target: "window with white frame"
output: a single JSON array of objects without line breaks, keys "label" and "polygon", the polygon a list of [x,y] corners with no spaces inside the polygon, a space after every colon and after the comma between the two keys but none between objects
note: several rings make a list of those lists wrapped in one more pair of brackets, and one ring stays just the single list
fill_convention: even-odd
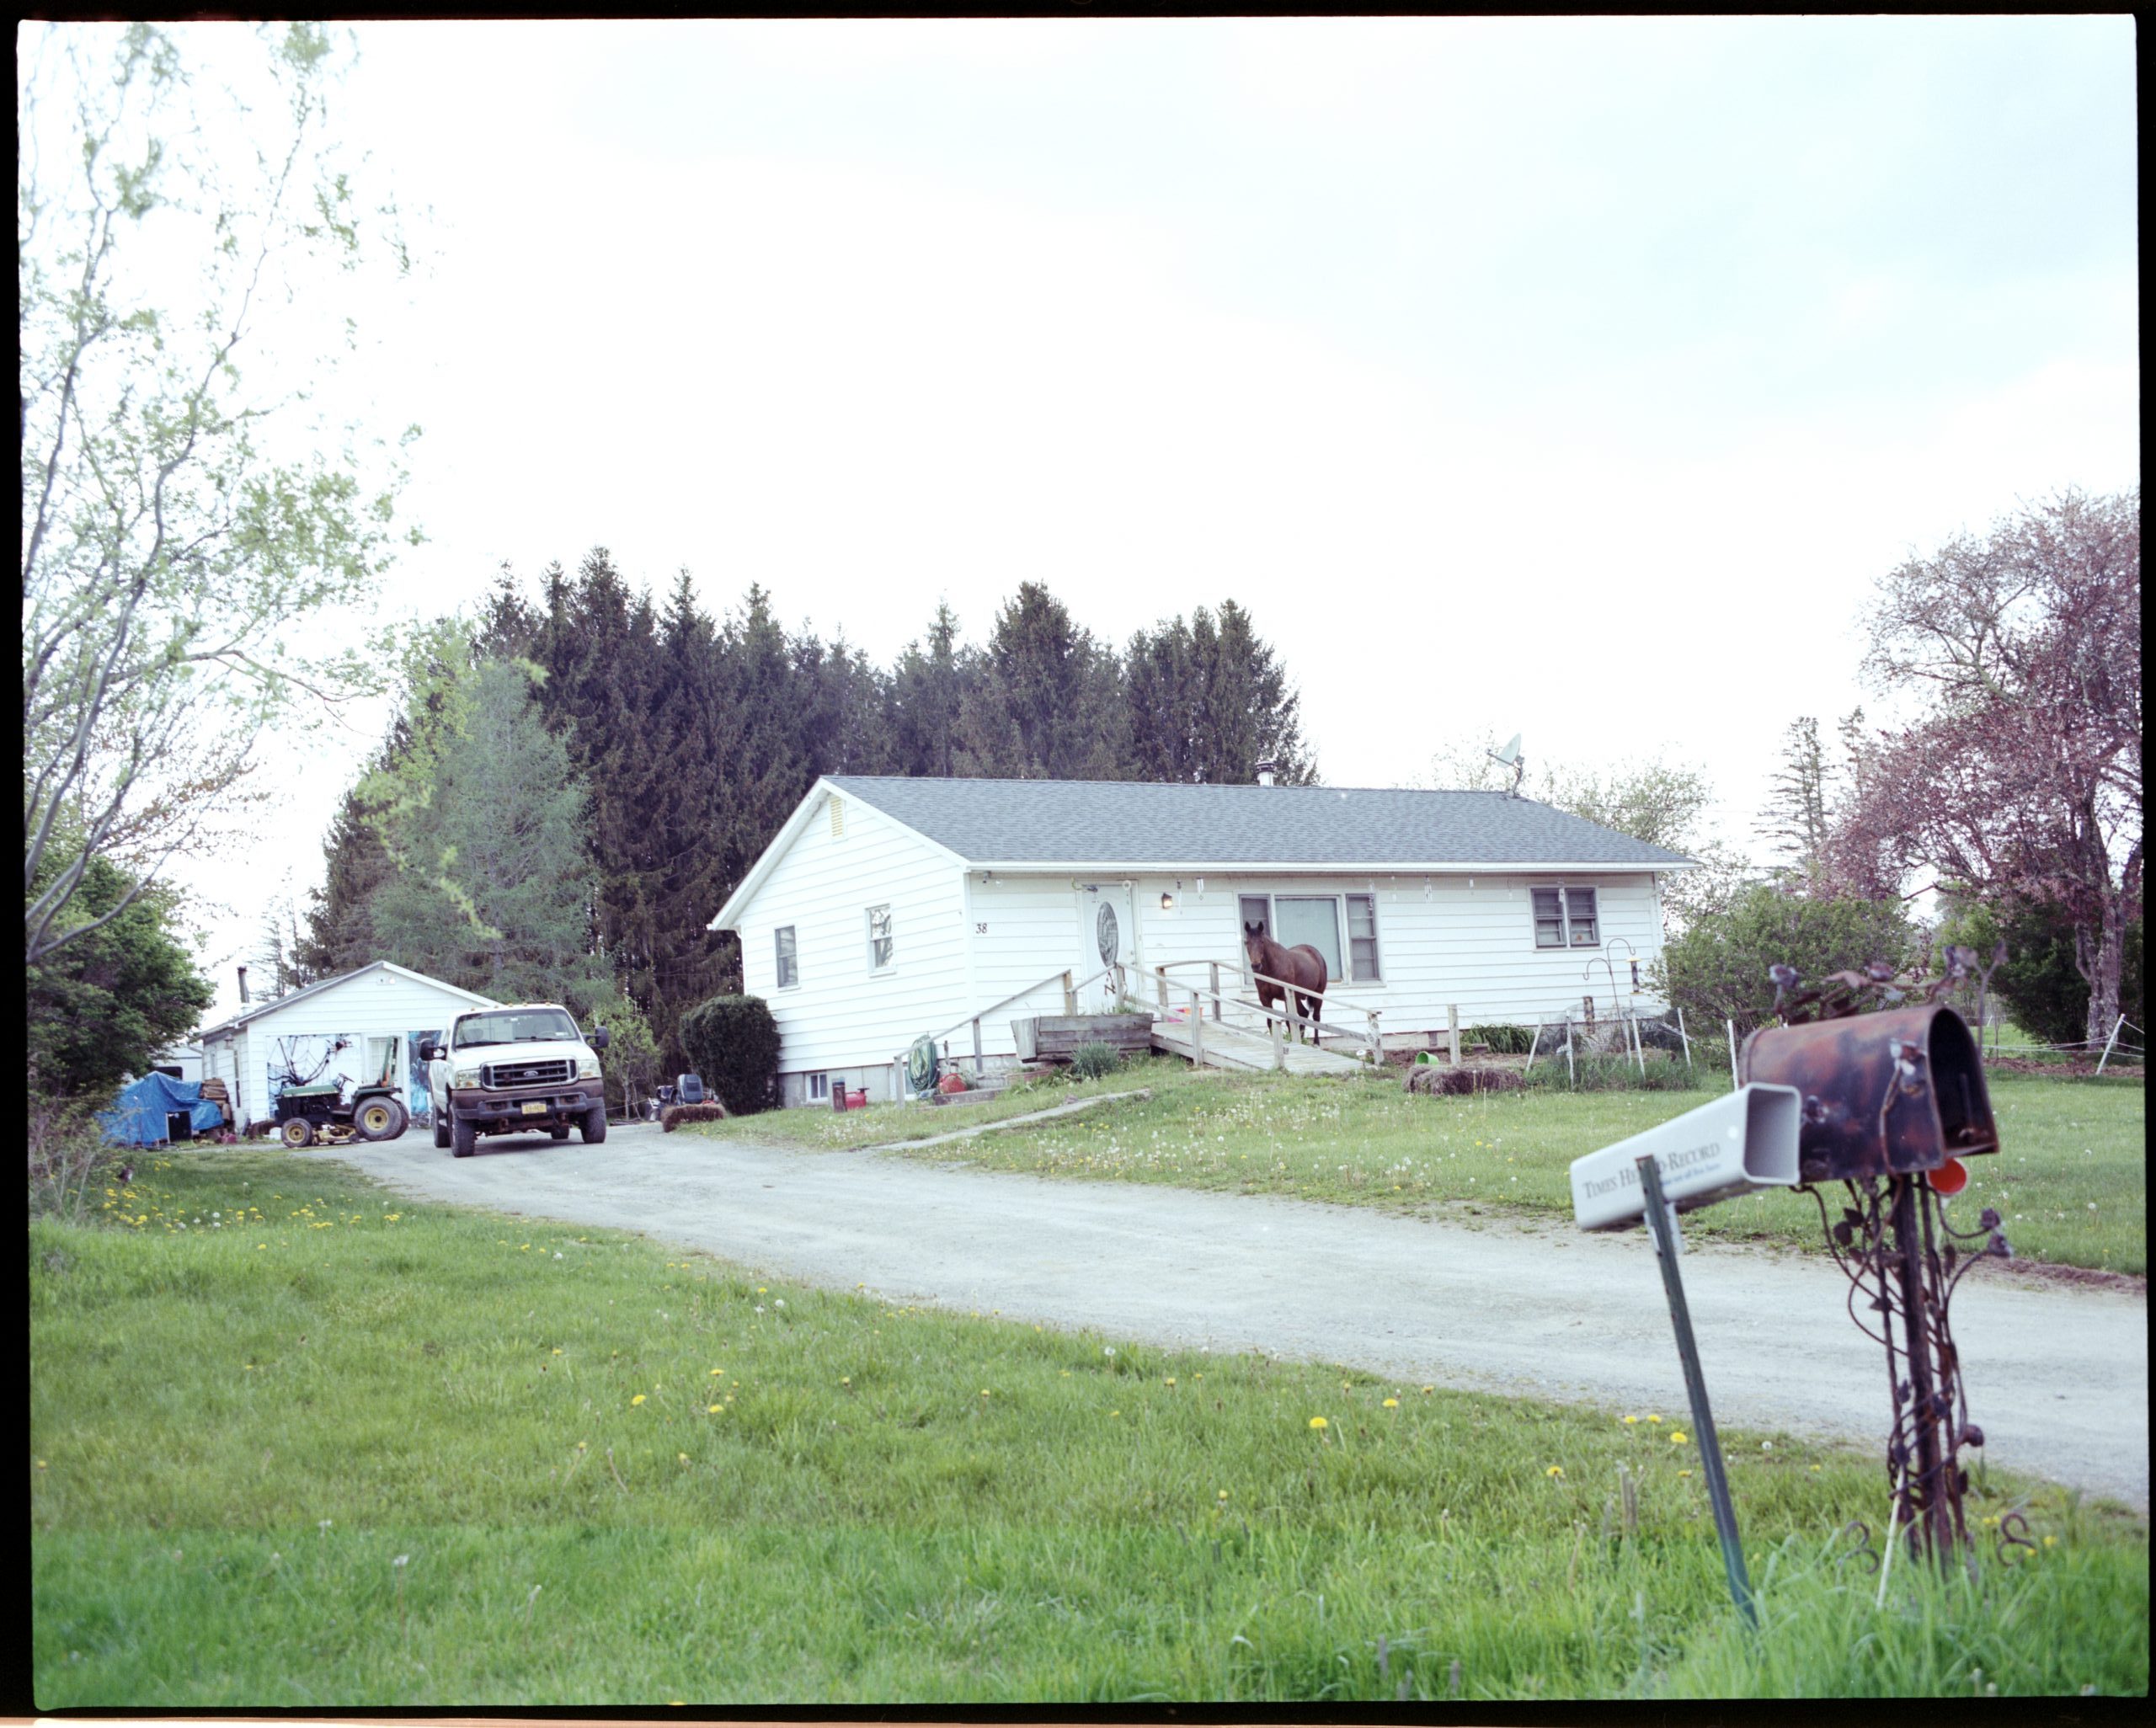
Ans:
[{"label": "window with white frame", "polygon": [[1268,936],[1287,947],[1308,946],[1315,948],[1325,959],[1331,982],[1381,982],[1374,895],[1365,893],[1327,896],[1246,894],[1239,897],[1239,915],[1243,925],[1262,925]]},{"label": "window with white frame", "polygon": [[1539,948],[1593,947],[1599,945],[1597,890],[1591,887],[1566,886],[1562,887],[1537,887],[1531,891],[1535,946]]},{"label": "window with white frame", "polygon": [[775,935],[776,986],[782,989],[795,986],[798,982],[798,973],[796,929],[793,925],[776,928]]},{"label": "window with white frame", "polygon": [[891,906],[886,904],[867,909],[869,970],[879,972],[891,968],[893,963],[894,942]]},{"label": "window with white frame", "polygon": [[829,1075],[822,1071],[807,1075],[807,1097],[812,1101],[828,1101],[830,1095]]}]

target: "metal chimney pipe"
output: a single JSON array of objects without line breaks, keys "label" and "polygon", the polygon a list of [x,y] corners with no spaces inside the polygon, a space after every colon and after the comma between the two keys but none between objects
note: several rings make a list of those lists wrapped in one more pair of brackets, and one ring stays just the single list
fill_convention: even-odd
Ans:
[{"label": "metal chimney pipe", "polygon": [[248,968],[243,964],[237,968],[239,999],[243,1005],[248,1005],[250,1000],[247,979]]},{"label": "metal chimney pipe", "polygon": [[1277,761],[1273,759],[1261,759],[1256,765],[1257,782],[1260,786],[1269,787],[1273,785],[1278,766]]}]

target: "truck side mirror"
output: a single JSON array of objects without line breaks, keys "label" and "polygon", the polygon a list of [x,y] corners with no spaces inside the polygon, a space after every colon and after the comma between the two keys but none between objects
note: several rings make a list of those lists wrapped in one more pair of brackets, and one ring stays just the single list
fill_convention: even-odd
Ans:
[{"label": "truck side mirror", "polygon": [[597,1052],[604,1052],[610,1042],[610,1033],[603,1025],[594,1028],[589,1041],[591,1048]]},{"label": "truck side mirror", "polygon": [[430,1062],[445,1059],[446,1052],[444,1047],[437,1043],[430,1043],[422,1046],[419,1053],[422,1062]]}]

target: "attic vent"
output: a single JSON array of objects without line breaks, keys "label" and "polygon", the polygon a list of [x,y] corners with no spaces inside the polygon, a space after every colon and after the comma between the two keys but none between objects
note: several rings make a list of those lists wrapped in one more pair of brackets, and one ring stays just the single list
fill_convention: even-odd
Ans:
[{"label": "attic vent", "polygon": [[830,830],[831,836],[835,839],[844,838],[845,829],[844,806],[841,799],[833,796],[829,801]]}]

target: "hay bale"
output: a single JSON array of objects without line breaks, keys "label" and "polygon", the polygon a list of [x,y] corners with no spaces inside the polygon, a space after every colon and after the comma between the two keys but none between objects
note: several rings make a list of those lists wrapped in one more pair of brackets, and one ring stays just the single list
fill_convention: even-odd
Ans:
[{"label": "hay bale", "polygon": [[1419,1064],[1407,1069],[1403,1089],[1410,1094],[1441,1096],[1524,1089],[1523,1075],[1509,1069],[1468,1065],[1457,1068]]},{"label": "hay bale", "polygon": [[661,1112],[660,1120],[663,1132],[670,1133],[683,1124],[726,1120],[728,1113],[722,1104],[714,1098],[701,1103],[669,1106]]}]

